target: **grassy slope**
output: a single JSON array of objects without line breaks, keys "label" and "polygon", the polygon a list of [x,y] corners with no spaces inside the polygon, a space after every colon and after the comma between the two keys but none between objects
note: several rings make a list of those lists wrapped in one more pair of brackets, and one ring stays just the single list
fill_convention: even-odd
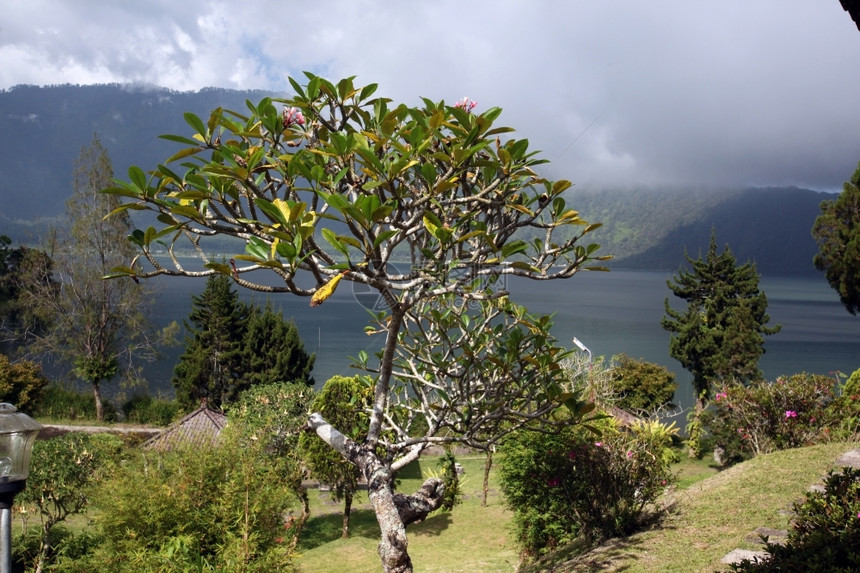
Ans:
[{"label": "grassy slope", "polygon": [[[755,548],[743,539],[758,526],[787,528],[787,518],[778,513],[801,498],[810,484],[818,482],[839,456],[856,445],[841,443],[779,452],[750,461],[693,484],[674,495],[675,510],[660,527],[614,542],[571,561],[564,562],[561,557],[555,563],[538,566],[534,571],[624,571],[628,573],[658,571],[694,572],[719,570],[721,557],[736,547]],[[510,514],[504,509],[496,481],[491,479],[491,494],[488,507],[480,507],[483,457],[458,458],[466,470],[464,503],[451,512],[433,515],[426,522],[409,527],[410,551],[417,571],[442,572],[476,571],[487,572],[515,571],[518,553],[509,535]],[[365,496],[353,509],[353,536],[346,540],[339,539],[340,518],[338,505],[320,499],[316,501],[299,565],[307,573],[380,571],[376,551],[378,528]],[[684,465],[681,485],[708,474],[707,464]],[[404,478],[400,490],[415,490],[420,480],[416,471]],[[423,461],[423,472],[435,470],[435,459]]]},{"label": "grassy slope", "polygon": [[725,570],[719,559],[734,548],[758,549],[743,539],[758,527],[788,528],[788,518],[778,512],[784,509],[790,509],[792,502],[801,499],[810,485],[819,482],[840,455],[857,444],[836,443],[778,452],[740,464],[677,493],[675,497],[675,510],[660,527],[609,544],[584,556],[553,568],[556,572],[579,571],[623,571],[627,573],[650,572],[707,572]]}]

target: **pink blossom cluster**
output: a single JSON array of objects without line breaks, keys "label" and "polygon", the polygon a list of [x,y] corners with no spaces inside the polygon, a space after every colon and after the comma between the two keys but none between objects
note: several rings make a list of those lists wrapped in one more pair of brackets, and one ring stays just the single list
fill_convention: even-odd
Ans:
[{"label": "pink blossom cluster", "polygon": [[283,109],[283,125],[285,129],[293,125],[305,125],[305,119],[301,111],[294,107],[293,107]]},{"label": "pink blossom cluster", "polygon": [[462,109],[467,112],[471,112],[477,105],[477,102],[467,97],[465,97],[456,103],[454,107]]},{"label": "pink blossom cluster", "polygon": [[715,401],[719,402],[722,398],[723,399],[727,398],[727,393],[723,392],[719,392],[721,393],[717,393],[715,397]]},{"label": "pink blossom cluster", "polygon": [[797,412],[792,410],[789,410],[785,411],[785,417],[788,418],[796,418],[797,416]]}]

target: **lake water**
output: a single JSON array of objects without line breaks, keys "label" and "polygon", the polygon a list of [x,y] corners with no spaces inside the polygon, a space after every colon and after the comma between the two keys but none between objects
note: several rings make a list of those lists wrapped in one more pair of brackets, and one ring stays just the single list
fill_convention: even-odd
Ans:
[{"label": "lake water", "polygon": [[[545,281],[512,280],[507,284],[513,300],[524,305],[534,314],[555,314],[553,333],[561,343],[570,346],[572,337],[576,337],[590,349],[595,357],[622,353],[662,365],[675,372],[679,388],[675,400],[685,408],[692,404],[691,377],[668,353],[669,334],[660,327],[664,301],[668,296],[673,307],[680,308],[683,302],[673,296],[665,283],[673,274],[665,272],[614,270],[610,272],[581,272],[569,280]],[[822,276],[787,277],[763,276],[759,284],[768,296],[771,324],[783,324],[780,332],[766,338],[766,352],[759,364],[767,379],[800,372],[827,374],[837,371],[849,373],[860,367],[860,318],[849,315]],[[333,297],[317,308],[309,308],[309,299],[288,294],[266,295],[238,289],[242,298],[264,304],[267,299],[288,318],[294,319],[307,350],[317,354],[313,374],[318,387],[331,376],[356,374],[348,358],[364,350],[371,356],[382,347],[382,336],[367,336],[363,331],[368,315],[362,304],[369,303],[364,293],[353,293],[352,283],[343,282]],[[161,289],[158,298],[158,322],[182,321],[190,312],[192,294],[202,294],[206,279],[160,277],[155,280]],[[181,348],[172,348],[165,352],[161,361],[147,366],[145,374],[152,391],[172,396],[171,373]]]}]

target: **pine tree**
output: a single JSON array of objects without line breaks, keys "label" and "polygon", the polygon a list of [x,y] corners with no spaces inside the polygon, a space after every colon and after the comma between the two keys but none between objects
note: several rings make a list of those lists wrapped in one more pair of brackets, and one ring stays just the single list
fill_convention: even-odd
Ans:
[{"label": "pine tree", "polygon": [[846,310],[854,316],[860,309],[860,163],[850,180],[844,183],[843,190],[836,200],[823,201],[820,206],[821,214],[817,217],[811,233],[818,243],[819,249],[813,260],[816,269],[823,271],[830,286],[837,291]]},{"label": "pine tree", "polygon": [[759,276],[753,263],[737,265],[735,258],[727,245],[721,253],[717,253],[716,236],[712,233],[709,249],[706,257],[697,259],[686,257],[693,270],[681,270],[667,284],[673,294],[689,303],[684,312],[670,308],[668,297],[665,301],[666,316],[661,320],[663,328],[672,333],[669,346],[671,355],[693,374],[693,384],[700,408],[704,405],[714,381],[748,382],[761,377],[757,362],[764,352],[764,336],[778,332],[781,326],[768,327],[767,300],[765,293],[759,289]]},{"label": "pine tree", "polygon": [[184,409],[193,410],[203,401],[216,409],[235,399],[238,393],[237,388],[242,371],[241,360],[242,343],[248,322],[249,308],[239,300],[237,292],[233,290],[230,277],[217,275],[208,278],[204,291],[200,296],[192,295],[192,310],[184,326],[191,336],[186,336],[186,348],[174,370],[173,381],[177,399]]},{"label": "pine tree", "polygon": [[264,308],[252,306],[242,347],[242,367],[245,371],[243,383],[244,387],[261,384],[270,384],[280,382],[301,382],[313,387],[314,381],[310,374],[315,360],[315,355],[307,353],[296,326],[293,321],[285,319],[281,312],[275,312],[268,303]]},{"label": "pine tree", "polygon": [[253,386],[283,382],[299,382],[312,386],[314,382],[310,374],[316,356],[307,353],[294,323],[284,319],[282,313],[274,311],[268,304],[263,308],[241,302],[230,278],[223,275],[213,275],[208,279],[203,293],[199,296],[192,295],[192,310],[186,323],[186,348],[174,370],[173,382],[177,399],[185,410],[189,411],[199,406],[202,401],[215,408],[221,408],[235,401],[241,392]]}]

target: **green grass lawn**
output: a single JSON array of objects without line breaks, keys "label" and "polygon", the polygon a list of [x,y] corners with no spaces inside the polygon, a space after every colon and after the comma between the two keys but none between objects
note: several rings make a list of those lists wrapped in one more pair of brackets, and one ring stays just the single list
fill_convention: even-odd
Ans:
[{"label": "green grass lawn", "polygon": [[[787,528],[789,518],[779,513],[803,496],[809,485],[819,481],[840,455],[858,444],[836,443],[779,452],[758,458],[719,472],[707,460],[683,460],[676,468],[679,474],[679,486],[667,499],[674,509],[658,526],[630,537],[613,541],[576,559],[561,552],[555,558],[530,569],[534,573],[551,570],[557,573],[580,571],[671,572],[711,572],[725,569],[720,563],[721,557],[736,547],[755,549],[743,539],[759,526]],[[480,507],[484,456],[457,457],[467,471],[463,485],[464,502],[449,513],[435,513],[423,523],[408,527],[409,551],[417,571],[442,572],[509,572],[517,570],[518,552],[511,536],[510,513],[504,508],[494,471],[491,477],[488,507]],[[341,506],[314,494],[312,512],[297,564],[307,573],[380,571],[376,547],[379,530],[365,495],[353,508],[351,538],[340,540]],[[400,491],[415,491],[421,480],[417,466],[403,476]],[[421,461],[425,476],[436,470],[434,457]]]},{"label": "green grass lawn", "polygon": [[[518,552],[508,529],[511,514],[504,508],[495,472],[491,473],[490,490],[487,507],[481,507],[484,455],[456,457],[466,471],[462,481],[463,502],[451,512],[435,512],[425,522],[408,527],[409,550],[416,572],[472,572],[515,571],[518,561]],[[342,506],[329,500],[327,494],[312,493],[312,515],[307,524],[299,549],[302,554],[297,563],[306,573],[345,572],[375,572],[381,569],[376,549],[380,532],[375,517],[363,493],[360,498],[361,503],[354,503],[351,515],[351,535],[349,539],[340,539]],[[416,491],[422,481],[421,470],[425,478],[438,471],[435,457],[428,457],[401,472],[399,490],[405,492]]]}]

